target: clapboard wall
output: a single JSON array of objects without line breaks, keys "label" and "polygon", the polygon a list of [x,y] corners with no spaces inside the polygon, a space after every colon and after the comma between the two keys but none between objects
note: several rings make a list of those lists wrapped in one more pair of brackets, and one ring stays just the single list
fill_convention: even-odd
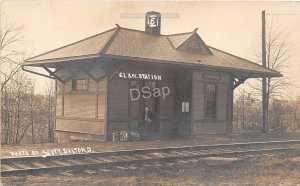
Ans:
[{"label": "clapboard wall", "polygon": [[[228,122],[227,114],[228,110],[227,111],[228,104],[227,95],[229,91],[228,86],[231,80],[229,74],[218,72],[194,70],[192,80],[192,119],[191,126],[192,136],[195,136],[203,134],[215,134],[226,133],[227,126]],[[205,112],[206,114],[205,90],[206,84],[216,84],[216,118],[207,118]],[[215,75],[221,77],[218,79],[205,79],[203,74]]]},{"label": "clapboard wall", "polygon": [[[106,128],[106,116],[107,82],[107,78],[105,77],[98,81],[92,79],[79,67],[68,67],[71,69],[62,69],[59,74],[63,79],[70,79],[63,84],[58,81],[56,83],[56,107],[55,130],[55,136],[59,142],[63,141],[82,140],[105,140]],[[87,91],[72,91],[72,79],[87,79]],[[96,66],[90,73],[97,77],[105,76],[105,74],[101,66]]]},{"label": "clapboard wall", "polygon": [[[118,72],[109,80],[108,91],[108,117],[107,132],[110,139],[112,131],[133,130],[138,130],[138,123],[141,122],[142,114],[143,110],[142,105],[143,99],[142,97],[137,101],[130,101],[130,93],[131,81],[139,81],[139,86],[143,86],[140,79],[126,79],[118,77]],[[144,65],[132,64],[128,64],[118,71],[126,73],[133,73],[137,74],[141,73],[162,75],[162,81],[156,81],[158,89],[159,88],[166,86],[170,88],[170,94],[164,98],[162,96],[157,98],[150,104],[157,104],[158,108],[157,123],[159,130],[157,133],[161,137],[169,137],[173,126],[174,112],[175,108],[174,107],[174,73],[169,70],[159,67],[148,66]]]}]

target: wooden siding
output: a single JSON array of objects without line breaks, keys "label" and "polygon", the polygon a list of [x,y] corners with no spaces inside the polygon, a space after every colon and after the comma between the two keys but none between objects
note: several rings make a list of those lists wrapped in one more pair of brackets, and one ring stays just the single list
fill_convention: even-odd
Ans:
[{"label": "wooden siding", "polygon": [[102,135],[104,135],[104,127],[103,120],[83,120],[78,118],[70,119],[58,119],[57,117],[56,122],[56,129],[58,130],[62,130],[78,132],[95,134]]},{"label": "wooden siding", "polygon": [[[94,81],[79,68],[72,67],[71,70],[65,69],[61,70],[59,74],[66,79],[70,79],[64,85],[58,82],[56,89],[56,120],[55,135],[58,139],[58,141],[62,141],[83,140],[105,140],[106,128],[106,98],[107,78],[103,79],[99,82]],[[88,84],[86,91],[72,91],[72,81],[69,77],[73,76],[73,79],[88,79]],[[101,69],[94,69],[89,71],[92,75],[98,78],[104,76],[104,71]],[[100,74],[95,74],[98,72]]]},{"label": "wooden siding", "polygon": [[95,95],[83,94],[66,94],[64,100],[64,116],[67,117],[87,118],[95,118],[95,99],[96,101]]},{"label": "wooden siding", "polygon": [[217,84],[217,97],[216,101],[217,113],[217,120],[226,120],[226,112],[227,96],[227,85],[225,84]]},{"label": "wooden siding", "polygon": [[[204,96],[204,92],[205,86],[204,88],[204,83],[198,80],[193,79],[192,90],[192,114],[193,120],[197,120],[204,119],[204,109],[205,103]],[[197,78],[197,75],[199,74],[194,74],[194,78]]]},{"label": "wooden siding", "polygon": [[159,112],[160,119],[173,119],[174,115],[175,106],[174,103],[174,87],[173,82],[167,81],[169,82],[165,82],[164,81],[160,82],[160,87],[159,87],[161,90],[161,87],[168,87],[170,90],[170,94],[163,99],[163,97],[160,97],[159,102],[159,106],[160,114]]},{"label": "wooden siding", "polygon": [[[203,72],[198,70],[193,72],[193,79],[192,81],[193,85],[192,92],[193,90],[192,98],[193,96],[192,107],[192,136],[196,136],[200,134],[213,134],[226,133],[227,105],[227,89],[229,79],[227,74],[223,73],[219,73],[207,71]],[[216,84],[216,114],[217,114],[215,119],[207,119],[205,116],[205,83],[212,83]],[[213,74],[219,76],[220,78],[215,80],[211,80],[205,79],[203,74]]]},{"label": "wooden siding", "polygon": [[128,94],[129,90],[128,85],[128,81],[121,79],[114,79],[110,81],[109,92],[110,93],[108,101],[109,101],[109,111],[110,109],[109,116],[109,120],[115,120],[113,119],[121,120],[128,119]]},{"label": "wooden siding", "polygon": [[174,126],[173,124],[174,120],[175,110],[174,96],[175,92],[174,86],[172,81],[164,81],[160,82],[160,90],[162,86],[163,87],[169,87],[170,91],[170,94],[163,99],[163,97],[160,97],[159,102],[159,133],[160,137],[164,138],[165,136],[166,138],[170,137]]},{"label": "wooden siding", "polygon": [[104,120],[106,116],[106,93],[107,81],[106,79],[100,82],[99,83],[98,96],[98,100],[97,98],[98,104],[97,103],[98,108],[97,110],[98,114],[97,117],[99,118],[97,119],[102,119]]},{"label": "wooden siding", "polygon": [[207,120],[204,120],[200,121],[194,121],[193,126],[193,137],[203,134],[219,134],[226,133],[226,121],[221,121],[213,120],[211,121]]},{"label": "wooden siding", "polygon": [[105,140],[105,136],[103,135],[99,135],[91,134],[81,133],[69,131],[62,131],[56,130],[55,133],[56,138],[58,143],[63,142],[76,141],[80,140],[81,141],[89,141],[93,140],[98,141],[103,141]]},{"label": "wooden siding", "polygon": [[62,95],[56,95],[56,116],[62,116],[63,112],[63,106]]},{"label": "wooden siding", "polygon": [[[175,74],[177,75],[177,76],[174,82],[175,90],[175,95],[176,114],[174,123],[175,131],[176,129],[175,134],[179,137],[188,137],[190,136],[191,128],[191,122],[192,102],[192,88],[191,79],[192,79],[190,71],[181,71]],[[189,104],[189,112],[182,112],[182,102],[188,102]]]},{"label": "wooden siding", "polygon": [[129,127],[128,122],[128,89],[129,89],[128,85],[128,81],[123,79],[113,79],[108,83],[110,83],[109,87],[108,106],[109,107],[108,114],[108,121],[107,130],[109,134],[113,131],[118,130],[128,130]]}]

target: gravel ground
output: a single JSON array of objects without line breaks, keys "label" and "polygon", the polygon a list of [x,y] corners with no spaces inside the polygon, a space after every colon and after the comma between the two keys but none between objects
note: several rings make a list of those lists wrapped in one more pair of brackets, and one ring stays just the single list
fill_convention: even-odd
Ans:
[{"label": "gravel ground", "polygon": [[135,185],[280,185],[284,186],[289,185],[293,186],[300,185],[300,149],[295,150],[291,150],[274,154],[268,154],[257,156],[253,155],[229,157],[219,157],[199,159],[193,159],[190,161],[179,161],[160,163],[152,163],[151,165],[143,163],[139,165],[135,164],[124,166],[105,167],[89,170],[81,170],[70,172],[58,172],[45,174],[22,176],[18,176],[2,177],[2,181],[3,185],[34,185],[38,186],[49,185]]},{"label": "gravel ground", "polygon": [[27,155],[23,151],[28,152],[28,155],[31,155],[32,150],[38,151],[41,156],[42,154],[42,150],[69,148],[83,148],[90,147],[94,152],[112,151],[132,149],[139,149],[161,147],[189,146],[198,145],[203,145],[224,144],[228,143],[249,142],[277,140],[283,140],[300,139],[300,133],[270,133],[266,134],[258,133],[244,133],[244,134],[204,135],[200,137],[192,139],[179,139],[152,141],[139,141],[117,142],[75,142],[59,143],[37,144],[26,144],[11,146],[1,146],[1,157],[12,157],[11,152],[21,152],[19,153],[22,157]]}]

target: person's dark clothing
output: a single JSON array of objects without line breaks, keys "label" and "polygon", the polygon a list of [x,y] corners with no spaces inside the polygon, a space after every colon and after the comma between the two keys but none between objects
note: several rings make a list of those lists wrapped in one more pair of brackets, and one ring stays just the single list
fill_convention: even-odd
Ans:
[{"label": "person's dark clothing", "polygon": [[151,111],[147,111],[149,112],[147,113],[144,111],[142,115],[141,122],[140,121],[139,126],[141,135],[141,139],[143,140],[152,138],[151,137],[152,131],[153,125],[152,127],[153,123],[153,115]]}]

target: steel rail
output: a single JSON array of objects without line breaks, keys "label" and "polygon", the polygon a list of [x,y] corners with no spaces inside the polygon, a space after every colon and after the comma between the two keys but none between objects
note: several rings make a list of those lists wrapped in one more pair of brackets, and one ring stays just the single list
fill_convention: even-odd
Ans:
[{"label": "steel rail", "polygon": [[[61,155],[58,156],[38,157],[10,158],[5,158],[1,160],[1,175],[9,175],[19,173],[23,173],[42,172],[50,170],[63,170],[68,169],[100,166],[106,166],[120,164],[159,161],[167,161],[181,159],[202,158],[207,157],[226,156],[250,154],[257,154],[269,152],[286,151],[284,150],[300,149],[300,146],[295,147],[292,145],[300,145],[300,140],[291,140],[287,141],[256,142],[248,143],[243,143],[225,144],[209,146],[195,146],[173,147],[142,149],[116,151],[100,152],[85,154]],[[8,167],[12,167],[12,169],[3,170],[4,166]],[[32,164],[38,164],[40,167],[32,167]],[[272,148],[268,147],[271,145],[276,146]],[[284,144],[284,148],[280,146]],[[27,164],[31,164],[31,167]]]}]

